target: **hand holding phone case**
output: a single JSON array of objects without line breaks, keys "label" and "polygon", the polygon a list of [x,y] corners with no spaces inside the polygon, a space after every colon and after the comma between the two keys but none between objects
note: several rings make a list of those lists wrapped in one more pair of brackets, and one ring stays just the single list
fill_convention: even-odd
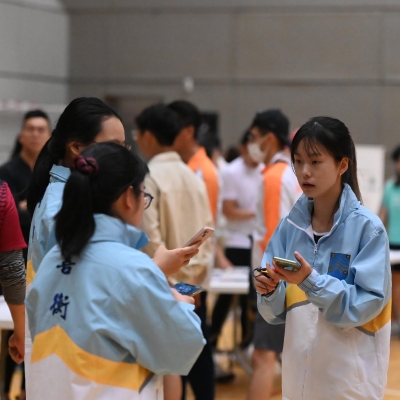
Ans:
[{"label": "hand holding phone case", "polygon": [[176,290],[181,294],[184,295],[189,296],[193,296],[203,291],[203,288],[200,286],[196,286],[188,284],[181,282],[180,282],[175,285],[172,287]]},{"label": "hand holding phone case", "polygon": [[191,238],[183,247],[187,247],[192,245],[200,241],[202,245],[202,243],[214,234],[214,229],[206,226],[207,227],[204,227]]},{"label": "hand holding phone case", "polygon": [[278,266],[288,271],[294,271],[292,272],[298,271],[301,267],[301,266],[298,262],[281,258],[279,257],[273,257],[273,259]]}]

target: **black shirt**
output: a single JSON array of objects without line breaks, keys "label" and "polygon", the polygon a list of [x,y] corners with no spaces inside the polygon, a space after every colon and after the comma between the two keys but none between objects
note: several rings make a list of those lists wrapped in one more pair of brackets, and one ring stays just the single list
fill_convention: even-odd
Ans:
[{"label": "black shirt", "polygon": [[9,161],[4,164],[0,167],[0,179],[6,181],[12,193],[15,200],[17,207],[19,202],[27,199],[27,191],[30,181],[32,175],[32,171],[26,162],[18,155]]},{"label": "black shirt", "polygon": [[325,235],[318,235],[314,234],[314,240],[316,244],[317,244],[320,239],[321,238]]}]

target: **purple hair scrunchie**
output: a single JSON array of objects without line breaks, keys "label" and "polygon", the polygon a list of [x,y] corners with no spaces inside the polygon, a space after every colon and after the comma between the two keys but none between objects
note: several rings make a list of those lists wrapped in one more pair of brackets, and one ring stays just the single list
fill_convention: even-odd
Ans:
[{"label": "purple hair scrunchie", "polygon": [[90,157],[86,158],[80,155],[74,159],[73,164],[71,169],[76,170],[90,177],[94,177],[97,173],[99,169],[97,162],[94,158]]}]

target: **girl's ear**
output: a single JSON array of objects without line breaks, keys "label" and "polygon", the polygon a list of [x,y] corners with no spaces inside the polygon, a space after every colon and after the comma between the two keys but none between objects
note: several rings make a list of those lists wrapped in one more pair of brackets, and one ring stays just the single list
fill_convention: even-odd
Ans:
[{"label": "girl's ear", "polygon": [[77,157],[84,148],[84,147],[80,142],[74,141],[70,141],[67,146],[70,153],[72,157],[73,158]]},{"label": "girl's ear", "polygon": [[140,205],[140,203],[135,195],[134,190],[132,186],[129,186],[123,193],[121,196],[122,197],[122,201],[126,210],[133,210],[137,211]]},{"label": "girl's ear", "polygon": [[134,207],[131,191],[132,191],[132,187],[128,187],[120,196],[118,200],[120,204],[124,211],[133,209]]},{"label": "girl's ear", "polygon": [[340,171],[339,169],[340,175],[342,175],[348,170],[349,164],[349,159],[346,157],[342,159],[340,163]]}]

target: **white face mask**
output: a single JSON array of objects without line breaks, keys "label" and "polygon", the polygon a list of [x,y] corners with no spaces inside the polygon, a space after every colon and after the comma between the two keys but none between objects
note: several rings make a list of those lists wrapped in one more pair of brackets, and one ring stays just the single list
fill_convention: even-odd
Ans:
[{"label": "white face mask", "polygon": [[256,142],[252,143],[249,143],[247,146],[248,152],[252,160],[257,163],[263,163],[266,156],[265,152],[262,151],[260,147],[260,144]]}]

